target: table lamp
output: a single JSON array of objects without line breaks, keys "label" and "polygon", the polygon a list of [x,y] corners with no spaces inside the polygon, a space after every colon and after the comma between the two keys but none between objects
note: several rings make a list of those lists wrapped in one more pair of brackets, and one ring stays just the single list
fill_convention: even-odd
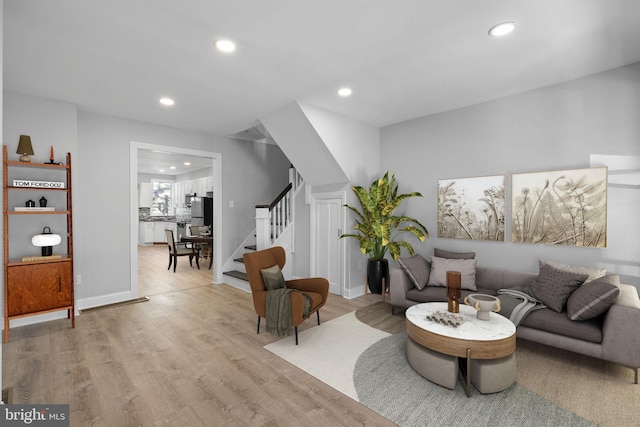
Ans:
[{"label": "table lamp", "polygon": [[32,237],[32,243],[34,246],[41,247],[41,252],[42,256],[52,256],[52,247],[61,243],[61,236],[57,234],[52,234],[50,228],[51,227],[44,227],[42,233]]},{"label": "table lamp", "polygon": [[21,154],[20,161],[23,162],[31,162],[30,155],[34,155],[32,146],[30,136],[26,135],[20,135],[19,140],[19,144],[16,153]]}]

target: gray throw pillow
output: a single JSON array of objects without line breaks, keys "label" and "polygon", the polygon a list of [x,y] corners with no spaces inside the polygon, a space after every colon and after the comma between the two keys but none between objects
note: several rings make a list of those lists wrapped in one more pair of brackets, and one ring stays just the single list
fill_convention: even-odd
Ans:
[{"label": "gray throw pillow", "polygon": [[424,257],[419,254],[417,254],[409,258],[399,258],[398,262],[401,268],[407,275],[414,286],[420,290],[423,290],[428,283],[431,266],[429,262]]},{"label": "gray throw pillow", "polygon": [[567,302],[567,314],[570,319],[575,321],[586,320],[596,317],[606,311],[616,302],[620,292],[619,283],[619,279],[617,275],[614,276],[606,276],[584,284],[574,291],[570,296]]},{"label": "gray throw pillow", "polygon": [[539,300],[548,307],[555,311],[561,313],[571,293],[576,289],[588,278],[588,274],[583,274],[570,272],[554,268],[547,263],[540,263],[539,274],[530,284],[526,286],[524,292]]},{"label": "gray throw pillow", "polygon": [[285,280],[279,265],[275,265],[266,269],[261,269],[261,272],[267,291],[278,289],[286,287]]},{"label": "gray throw pillow", "polygon": [[457,252],[451,251],[435,248],[434,251],[434,256],[441,258],[452,259],[473,259],[477,256],[475,252]]},{"label": "gray throw pillow", "polygon": [[476,259],[451,259],[441,258],[433,256],[431,259],[431,269],[429,277],[428,286],[435,286],[446,287],[446,275],[447,271],[456,271],[461,273],[461,288],[464,289],[476,291],[477,289],[475,282],[476,266]]}]

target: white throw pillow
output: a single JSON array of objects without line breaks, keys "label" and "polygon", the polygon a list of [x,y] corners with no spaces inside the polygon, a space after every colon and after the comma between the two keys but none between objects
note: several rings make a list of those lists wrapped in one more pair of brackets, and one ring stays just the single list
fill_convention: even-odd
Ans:
[{"label": "white throw pillow", "polygon": [[463,289],[476,291],[477,289],[475,282],[476,268],[476,259],[449,259],[432,256],[431,259],[431,270],[430,272],[428,286],[433,286],[446,287],[446,275],[447,271],[456,271],[461,273],[461,288]]}]

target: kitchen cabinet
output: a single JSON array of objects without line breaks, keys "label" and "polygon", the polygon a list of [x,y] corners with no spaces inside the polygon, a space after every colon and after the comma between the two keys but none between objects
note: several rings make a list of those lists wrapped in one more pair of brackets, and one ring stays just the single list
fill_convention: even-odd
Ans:
[{"label": "kitchen cabinet", "polygon": [[144,245],[145,244],[153,244],[154,240],[154,222],[148,222],[140,221],[139,224],[139,243]]},{"label": "kitchen cabinet", "polygon": [[166,242],[165,231],[165,223],[161,221],[157,221],[153,223],[154,225],[154,235],[153,242],[158,243]]},{"label": "kitchen cabinet", "polygon": [[[72,197],[71,153],[66,154],[66,164],[43,163],[12,161],[8,160],[7,146],[3,144],[3,189],[4,263],[4,343],[8,342],[10,321],[17,318],[65,310],[73,328],[75,324],[73,256]],[[38,255],[24,254],[24,247],[19,244],[28,238],[28,230],[34,222],[39,225],[45,220],[50,223],[66,224],[66,229],[60,233],[63,243],[66,239],[66,254]],[[17,202],[26,199],[37,199],[43,193],[53,202],[45,208],[27,208]],[[16,179],[31,182],[28,186],[13,185]],[[41,184],[53,182],[60,184],[54,186]]]},{"label": "kitchen cabinet", "polygon": [[139,208],[150,208],[152,205],[153,196],[153,192],[152,183],[139,183]]}]

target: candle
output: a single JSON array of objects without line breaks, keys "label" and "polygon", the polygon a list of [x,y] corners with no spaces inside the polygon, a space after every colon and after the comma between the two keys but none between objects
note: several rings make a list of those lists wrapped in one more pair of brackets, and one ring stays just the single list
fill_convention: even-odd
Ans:
[{"label": "candle", "polygon": [[52,144],[50,147],[50,159],[53,164],[54,158],[54,148]]}]

